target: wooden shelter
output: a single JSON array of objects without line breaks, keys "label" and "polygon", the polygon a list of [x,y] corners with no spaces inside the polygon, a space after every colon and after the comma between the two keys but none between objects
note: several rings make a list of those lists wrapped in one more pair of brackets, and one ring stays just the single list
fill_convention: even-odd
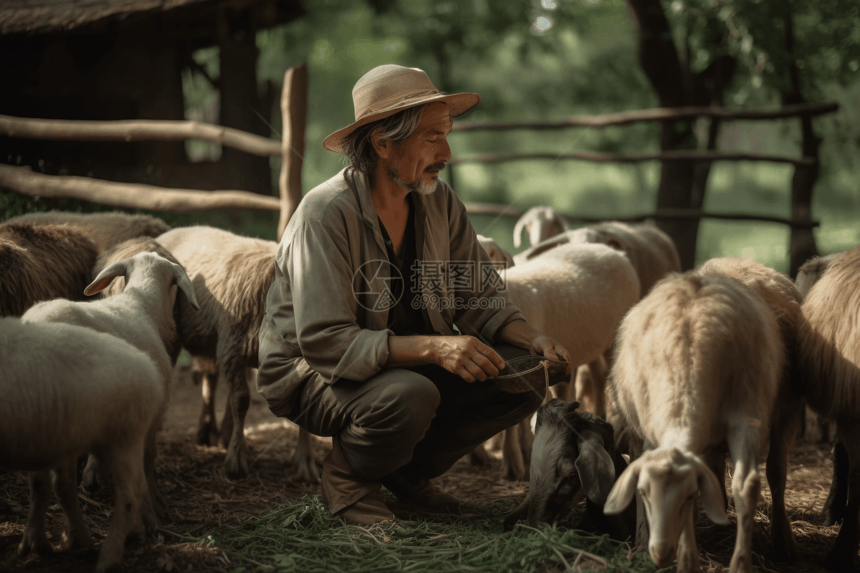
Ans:
[{"label": "wooden shelter", "polygon": [[[186,119],[182,83],[183,70],[197,68],[191,54],[202,47],[220,47],[220,77],[212,82],[220,89],[220,124],[268,137],[270,114],[281,93],[258,93],[256,31],[291,21],[303,15],[301,0],[43,0],[37,5],[28,0],[8,0],[0,5],[0,59],[4,88],[0,92],[0,114],[20,117],[79,120]],[[44,141],[4,137],[0,139],[0,163],[29,166],[43,173],[91,176],[114,181],[140,182],[197,189],[244,189],[271,195],[272,177],[268,159],[225,147],[219,162],[190,163],[182,141],[113,142]]]}]

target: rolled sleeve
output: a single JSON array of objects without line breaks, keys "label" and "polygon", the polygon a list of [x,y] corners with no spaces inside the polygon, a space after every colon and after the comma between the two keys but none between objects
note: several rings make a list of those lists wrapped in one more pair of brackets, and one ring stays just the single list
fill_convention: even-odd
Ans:
[{"label": "rolled sleeve", "polygon": [[476,261],[476,275],[471,288],[457,288],[454,294],[457,299],[465,301],[476,299],[499,300],[504,301],[497,306],[490,302],[486,308],[465,308],[454,313],[455,324],[462,333],[481,337],[485,342],[495,343],[498,330],[514,320],[526,320],[519,308],[510,301],[505,291],[498,289],[492,281],[482,281],[481,263],[492,263],[486,252],[481,246],[469,219],[465,207],[452,191],[449,209],[450,258],[453,261]]},{"label": "rolled sleeve", "polygon": [[393,333],[389,330],[372,330],[359,327],[356,318],[356,302],[353,290],[353,272],[349,263],[346,236],[338,236],[339,231],[318,220],[312,219],[306,221],[297,229],[285,251],[284,265],[290,281],[296,330],[296,341],[302,355],[310,367],[331,383],[343,378],[356,381],[363,381],[380,371],[388,359],[388,336]]}]

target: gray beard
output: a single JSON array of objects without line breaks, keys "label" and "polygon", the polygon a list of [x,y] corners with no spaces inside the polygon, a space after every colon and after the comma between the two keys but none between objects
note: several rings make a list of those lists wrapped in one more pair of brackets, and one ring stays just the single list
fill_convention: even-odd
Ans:
[{"label": "gray beard", "polygon": [[421,195],[428,195],[434,192],[436,188],[436,182],[429,184],[424,184],[420,178],[415,183],[405,183],[402,178],[398,170],[392,165],[387,169],[387,174],[393,182],[406,191],[414,191]]}]

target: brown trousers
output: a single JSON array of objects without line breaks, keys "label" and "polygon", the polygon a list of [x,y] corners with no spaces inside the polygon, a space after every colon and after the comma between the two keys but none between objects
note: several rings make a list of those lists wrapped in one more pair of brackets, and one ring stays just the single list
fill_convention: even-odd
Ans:
[{"label": "brown trousers", "polygon": [[[426,365],[412,368],[386,368],[362,383],[344,379],[328,385],[318,374],[306,382],[288,418],[315,435],[333,437],[333,447],[339,447],[343,457],[356,474],[354,487],[339,491],[328,491],[324,482],[323,489],[333,514],[350,505],[375,488],[384,477],[394,472],[412,483],[439,476],[450,468],[457,460],[494,435],[533,414],[545,398],[537,393],[510,394],[497,390],[492,382],[470,383],[438,366]],[[525,350],[507,345],[499,345],[494,348],[505,360],[529,354]]]}]

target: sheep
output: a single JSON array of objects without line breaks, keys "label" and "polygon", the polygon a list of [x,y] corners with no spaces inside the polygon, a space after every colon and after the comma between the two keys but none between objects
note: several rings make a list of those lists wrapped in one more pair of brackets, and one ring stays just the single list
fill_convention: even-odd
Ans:
[{"label": "sheep", "polygon": [[[634,270],[625,255],[605,245],[591,244],[571,244],[558,247],[551,256],[541,257],[513,267],[506,271],[505,283],[508,300],[519,307],[527,321],[534,328],[552,337],[568,350],[571,358],[572,378],[577,366],[597,360],[605,350],[612,345],[617,327],[625,313],[640,299],[639,283]],[[509,437],[505,453],[503,475],[509,479],[525,479],[527,472],[525,455],[518,455]],[[518,430],[524,435],[531,433],[531,428]]]},{"label": "sheep", "polygon": [[156,237],[168,231],[170,227],[160,219],[147,215],[135,215],[119,212],[85,214],[72,212],[58,211],[51,211],[39,213],[30,213],[8,220],[7,223],[25,223],[35,226],[64,224],[90,238],[93,242],[99,254],[113,246],[129,239],[141,236],[150,237]]},{"label": "sheep", "polygon": [[30,471],[30,504],[27,525],[17,553],[22,556],[32,551],[43,552],[52,549],[45,533],[45,514],[50,498],[50,478],[53,473],[54,488],[67,520],[60,548],[67,549],[74,545],[91,546],[92,540],[77,503],[76,464],[78,455],[94,452],[110,470],[115,484],[114,515],[99,554],[96,571],[103,572],[119,564],[127,534],[136,522],[141,502],[148,491],[143,468],[145,436],[159,413],[163,394],[161,375],[152,359],[126,342],[112,336],[79,326],[60,324],[24,323],[19,318],[2,318],[0,322],[0,388],[3,398],[0,402],[0,466],[8,469]]},{"label": "sheep", "polygon": [[670,272],[680,272],[681,268],[679,255],[672,239],[665,233],[652,224],[644,223],[634,225],[616,221],[608,221],[562,233],[538,244],[514,257],[515,263],[520,264],[548,252],[562,244],[573,243],[601,243],[622,251],[628,256],[639,278],[642,296],[646,295],[657,281]]},{"label": "sheep", "polygon": [[[103,269],[115,263],[129,258],[139,253],[146,252],[156,253],[172,263],[179,264],[175,257],[150,237],[144,236],[139,236],[124,241],[106,249],[97,259],[92,272],[93,279],[99,275]],[[175,366],[181,349],[175,325],[164,323],[161,327],[161,334],[171,365]],[[82,485],[88,491],[96,491],[99,486],[99,471],[97,459],[90,455],[82,475]],[[100,296],[104,298],[121,293],[125,287],[125,277],[119,275],[104,289],[100,292]],[[184,293],[180,291],[174,304],[174,317],[180,304],[187,304]],[[147,467],[148,476],[152,476],[153,468]],[[158,498],[158,489],[151,488],[154,492],[154,498]],[[156,503],[156,507],[160,508],[160,503]],[[148,462],[155,458],[147,458]]]},{"label": "sheep", "polygon": [[493,239],[481,235],[477,235],[478,241],[487,253],[492,261],[498,263],[503,263],[507,269],[515,264],[512,256],[498,245]]},{"label": "sheep", "polygon": [[[860,461],[858,421],[860,410],[860,331],[857,327],[860,299],[857,283],[860,276],[860,247],[855,247],[833,258],[816,283],[809,290],[802,304],[798,328],[797,358],[800,375],[807,381],[806,397],[810,408],[820,416],[835,421],[838,441],[842,444],[847,462],[847,505],[844,494],[840,504],[832,504],[835,516],[845,516],[834,547],[827,557],[827,565],[842,569],[852,569],[858,548],[858,529],[860,525],[860,480],[856,468]],[[838,459],[834,466],[834,478],[845,471]]]},{"label": "sheep", "polygon": [[615,362],[610,373],[610,399],[615,406],[612,421],[617,432],[626,427],[644,444],[645,453],[629,465],[612,488],[603,511],[615,515],[628,506],[637,490],[638,520],[650,527],[650,540],[644,539],[647,530],[637,526],[639,548],[647,545],[652,561],[660,568],[672,563],[677,545],[678,573],[699,570],[694,531],[695,496],[700,493],[706,515],[717,524],[727,524],[723,485],[703,458],[724,471],[724,443],[735,465],[732,486],[738,518],[736,543],[730,571],[750,571],[753,518],[761,482],[756,467],[757,455],[770,431],[770,449],[767,474],[774,495],[773,548],[787,556],[796,554],[784,507],[786,455],[794,435],[788,428],[799,421],[797,378],[786,358],[786,348],[791,348],[800,295],[788,279],[754,261],[714,260],[697,271],[667,276],[626,315],[619,330]]},{"label": "sheep", "polygon": [[569,226],[566,219],[551,208],[546,206],[532,207],[524,213],[518,220],[513,231],[514,246],[520,249],[522,231],[525,230],[531,245],[535,245],[549,238],[568,230]]},{"label": "sheep", "polygon": [[[128,342],[149,356],[157,366],[162,384],[161,412],[166,407],[173,367],[168,349],[175,344],[176,329],[173,317],[173,310],[178,288],[183,292],[191,308],[199,309],[193,286],[182,267],[154,253],[139,253],[130,258],[113,263],[102,270],[84,291],[85,295],[93,295],[106,289],[116,277],[125,277],[126,284],[121,294],[91,302],[76,302],[60,299],[39,303],[28,310],[22,317],[24,323],[57,323],[74,324],[110,334]],[[146,434],[145,469],[150,497],[144,508],[145,512],[163,518],[165,514],[155,481],[156,433],[161,424],[159,415]]]},{"label": "sheep", "polygon": [[518,519],[527,516],[529,525],[533,527],[539,522],[552,522],[581,500],[581,496],[586,497],[586,517],[577,525],[577,529],[586,528],[587,524],[609,534],[613,539],[626,540],[633,531],[636,513],[629,511],[621,518],[608,518],[603,515],[602,506],[617,476],[623,472],[628,464],[614,446],[613,428],[609,423],[590,413],[577,411],[579,403],[552,399],[538,409],[530,473],[530,486],[528,494],[522,503],[508,514],[503,522],[505,531],[510,530]]},{"label": "sheep", "polygon": [[35,226],[27,223],[5,223],[0,226],[0,316],[20,316],[35,303],[59,297],[77,300],[83,299],[83,290],[89,284],[91,271],[98,253],[92,241],[75,230],[56,225]]},{"label": "sheep", "polygon": [[[238,236],[227,231],[205,226],[174,229],[156,238],[157,242],[169,250],[185,267],[195,286],[203,312],[190,313],[180,305],[179,334],[183,345],[192,355],[217,361],[217,371],[227,382],[229,388],[228,405],[222,424],[221,437],[227,449],[224,472],[233,479],[246,477],[249,471],[248,454],[244,436],[244,422],[250,401],[248,381],[251,375],[250,369],[258,366],[258,333],[265,315],[266,297],[274,277],[277,243],[269,241]],[[295,480],[318,481],[319,473],[310,451],[310,436],[300,428],[299,445],[291,463]],[[206,375],[204,391],[213,396],[217,375]],[[209,435],[210,431],[201,427],[197,436]],[[200,416],[214,420],[214,414]]]}]

